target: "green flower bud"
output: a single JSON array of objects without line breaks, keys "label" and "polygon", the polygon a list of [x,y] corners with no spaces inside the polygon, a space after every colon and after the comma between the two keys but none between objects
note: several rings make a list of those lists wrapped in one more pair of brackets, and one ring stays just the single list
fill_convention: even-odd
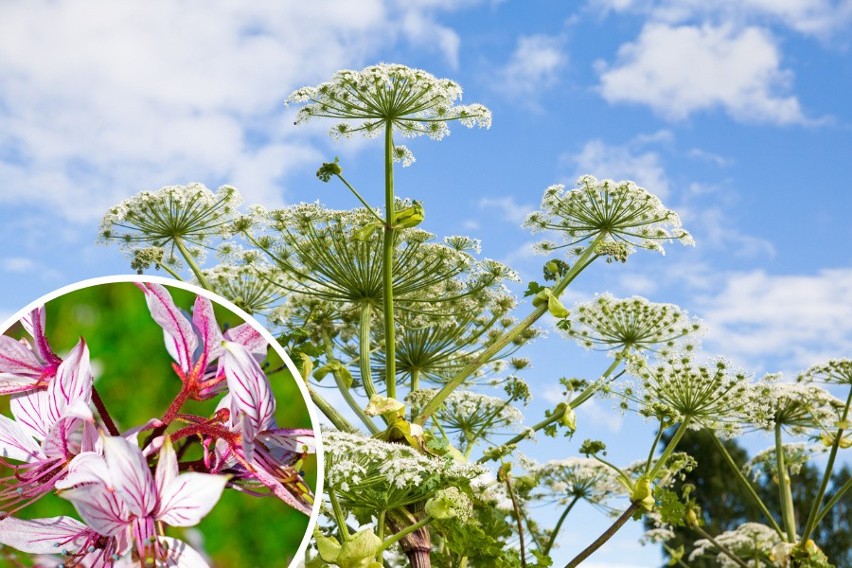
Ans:
[{"label": "green flower bud", "polygon": [[353,239],[364,242],[370,239],[374,235],[376,231],[381,229],[383,226],[383,224],[377,221],[367,224],[353,233]]},{"label": "green flower bud", "polygon": [[314,539],[320,556],[325,562],[332,563],[336,563],[336,562],[341,550],[341,545],[335,538],[326,536],[318,532],[314,532]]},{"label": "green flower bud", "polygon": [[415,200],[411,206],[402,209],[396,212],[395,221],[395,228],[411,228],[417,226],[424,220],[425,212],[420,202]]},{"label": "green flower bud", "polygon": [[648,477],[642,476],[637,481],[631,493],[630,498],[632,502],[636,503],[647,511],[653,510],[655,503],[651,481]]},{"label": "green flower bud", "polygon": [[371,528],[367,528],[360,531],[351,536],[351,538],[342,544],[339,553],[335,562],[341,568],[369,568],[374,563],[374,559],[380,548],[382,543],[381,539],[373,532]]},{"label": "green flower bud", "polygon": [[405,405],[396,399],[383,396],[375,393],[370,399],[369,403],[365,409],[365,413],[370,416],[384,415],[389,417],[402,416]]},{"label": "green flower bud", "polygon": [[323,163],[321,167],[318,170],[316,174],[319,179],[324,182],[328,182],[332,176],[337,175],[339,176],[342,172],[342,169],[339,164],[339,158],[336,157],[333,163]]},{"label": "green flower bud", "polygon": [[573,408],[567,405],[566,405],[563,413],[561,419],[562,424],[568,428],[572,432],[576,431],[576,414]]}]

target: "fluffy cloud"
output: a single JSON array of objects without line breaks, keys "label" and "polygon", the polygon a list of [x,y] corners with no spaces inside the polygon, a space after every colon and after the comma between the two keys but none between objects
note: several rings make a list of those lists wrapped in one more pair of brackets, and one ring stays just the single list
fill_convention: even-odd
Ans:
[{"label": "fluffy cloud", "polygon": [[622,45],[618,51],[617,62],[613,65],[599,64],[601,94],[609,103],[635,103],[648,105],[657,113],[670,120],[683,119],[696,112],[720,107],[737,120],[779,123],[800,123],[806,121],[796,97],[788,94],[791,74],[781,68],[779,50],[768,32],[758,27],[737,28],[729,25],[674,26],[662,23],[648,23],[636,41]]},{"label": "fluffy cloud", "polygon": [[709,350],[728,355],[752,368],[771,371],[778,369],[795,372],[831,357],[847,357],[852,349],[852,269],[832,269],[821,271],[814,275],[771,275],[761,271],[742,272],[728,275],[717,293],[706,294],[697,301],[700,307],[697,311],[705,321],[709,331],[704,346]]},{"label": "fluffy cloud", "polygon": [[541,35],[519,37],[515,49],[506,65],[499,74],[500,80],[499,86],[501,91],[515,98],[531,98],[533,104],[537,96],[543,91],[555,85],[558,81],[559,73],[567,62],[567,58],[563,51],[563,41],[559,38]]},{"label": "fluffy cloud", "polygon": [[608,178],[618,180],[629,179],[664,199],[669,194],[669,183],[658,152],[644,149],[648,142],[668,139],[664,131],[654,136],[637,137],[625,145],[614,145],[608,144],[599,139],[588,141],[577,154],[565,154],[562,159],[574,166],[574,177],[587,174],[600,178]]},{"label": "fluffy cloud", "polygon": [[757,20],[770,22],[782,25],[802,34],[826,38],[835,34],[847,26],[852,20],[852,2],[845,0],[719,0],[712,2],[697,0],[592,0],[591,4],[601,10],[619,12],[636,12],[644,14],[658,21],[673,23],[682,23],[688,21],[713,19],[713,21],[743,24]]},{"label": "fluffy cloud", "polygon": [[282,204],[282,179],[295,168],[317,160],[310,145],[311,128],[293,131],[282,101],[292,89],[324,79],[341,66],[360,66],[378,49],[400,40],[439,51],[451,65],[457,61],[458,36],[435,20],[437,13],[456,8],[432,1],[408,2],[397,0],[326,0],[317,3],[265,0],[240,5],[226,0],[212,0],[203,4],[160,1],[137,3],[82,0],[6,2],[0,22],[0,129],[0,202],[9,205],[41,205],[70,220],[87,221],[99,216],[107,206],[136,191],[173,183],[203,181],[209,184],[244,181],[251,185],[240,187],[248,201]]}]

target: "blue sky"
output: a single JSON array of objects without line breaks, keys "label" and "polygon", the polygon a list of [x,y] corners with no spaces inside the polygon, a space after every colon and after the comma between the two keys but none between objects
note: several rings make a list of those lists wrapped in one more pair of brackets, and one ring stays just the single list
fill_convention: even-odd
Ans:
[{"label": "blue sky", "polygon": [[[852,2],[824,0],[722,0],[709,4],[692,0],[485,1],[463,0],[256,1],[140,2],[11,0],[0,8],[0,315],[6,317],[44,293],[84,278],[128,272],[128,264],[115,248],[95,244],[99,218],[107,207],[138,191],[177,183],[234,184],[248,202],[274,206],[318,199],[337,208],[356,205],[342,187],[318,183],[313,174],[319,163],[339,155],[349,178],[372,200],[379,204],[380,154],[374,141],[331,142],[320,123],[296,127],[282,100],[295,88],[327,79],[337,68],[357,68],[381,61],[405,63],[460,82],[467,102],[485,103],[495,114],[491,131],[456,129],[445,141],[413,140],[417,164],[398,173],[397,193],[424,201],[428,229],[438,234],[466,234],[482,239],[484,255],[509,262],[527,278],[538,278],[543,259],[529,253],[534,238],[518,226],[551,183],[572,184],[580,174],[637,181],[678,211],[697,242],[695,249],[670,246],[666,257],[637,253],[626,266],[598,266],[582,276],[568,300],[584,299],[602,290],[680,304],[707,323],[706,352],[727,355],[750,372],[796,371],[828,358],[852,353],[852,191],[852,132],[850,38]],[[529,351],[536,364],[530,376],[536,400],[527,412],[534,421],[559,393],[547,382],[561,375],[599,372],[608,363],[594,354],[564,350],[553,332]],[[588,567],[652,566],[657,552],[634,547],[635,531],[600,553]],[[601,403],[579,417],[633,460],[624,421]],[[567,540],[562,555],[593,537],[579,534]]]}]

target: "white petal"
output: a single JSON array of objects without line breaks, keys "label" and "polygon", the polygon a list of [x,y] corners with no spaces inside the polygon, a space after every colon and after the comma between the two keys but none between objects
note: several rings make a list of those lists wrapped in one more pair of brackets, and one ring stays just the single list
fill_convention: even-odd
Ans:
[{"label": "white petal", "polygon": [[156,504],[156,490],[154,480],[148,467],[147,461],[138,447],[121,436],[103,437],[104,454],[105,460],[110,472],[116,491],[132,513],[139,517],[148,516],[153,510]]},{"label": "white petal", "polygon": [[138,284],[145,294],[147,304],[152,317],[164,330],[164,337],[167,350],[183,371],[188,372],[192,365],[192,358],[198,344],[197,338],[190,322],[175,304],[166,288],[158,284],[150,283]]},{"label": "white petal", "polygon": [[56,554],[64,550],[77,552],[86,540],[87,526],[72,518],[64,516],[29,520],[23,520],[10,517],[0,521],[0,543],[30,554]]},{"label": "white petal", "polygon": [[207,362],[213,361],[221,355],[224,339],[216,320],[214,310],[211,301],[207,298],[198,295],[195,302],[193,313],[193,322],[200,335],[204,350],[207,356]]},{"label": "white petal", "polygon": [[12,459],[25,462],[28,462],[41,459],[45,457],[42,452],[40,446],[36,443],[28,430],[24,429],[21,425],[5,416],[0,415],[0,457]]},{"label": "white petal", "polygon": [[160,537],[161,541],[168,544],[169,552],[166,566],[180,568],[209,568],[209,566],[201,554],[194,550],[186,543],[180,540],[169,537]]},{"label": "white petal", "polygon": [[257,362],[250,354],[246,348],[236,343],[225,343],[225,352],[222,357],[221,364],[233,402],[248,419],[251,424],[252,432],[243,432],[244,436],[252,438],[259,432],[268,428],[272,421],[275,408],[275,400],[272,394],[267,377]]},{"label": "white petal", "polygon": [[159,508],[156,518],[170,525],[183,527],[196,525],[217,503],[228,480],[228,476],[190,472],[179,475],[168,484],[160,498]]}]

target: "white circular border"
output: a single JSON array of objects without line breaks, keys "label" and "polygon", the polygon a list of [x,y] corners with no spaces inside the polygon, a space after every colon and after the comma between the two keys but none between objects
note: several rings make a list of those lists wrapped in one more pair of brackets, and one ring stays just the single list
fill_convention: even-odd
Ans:
[{"label": "white circular border", "polygon": [[86,288],[105,284],[122,283],[156,283],[168,287],[175,287],[205,297],[231,311],[257,330],[282,359],[292,375],[302,395],[311,421],[315,439],[317,470],[317,479],[313,506],[305,534],[288,568],[296,568],[305,562],[305,554],[317,523],[322,500],[324,481],[324,453],[317,412],[304,382],[300,380],[301,376],[288,354],[278,343],[269,331],[253,317],[227,299],[193,284],[164,277],[150,275],[114,275],[87,279],[67,285],[42,296],[16,312],[0,325],[0,334],[4,333],[33,309],[66,294]]}]

